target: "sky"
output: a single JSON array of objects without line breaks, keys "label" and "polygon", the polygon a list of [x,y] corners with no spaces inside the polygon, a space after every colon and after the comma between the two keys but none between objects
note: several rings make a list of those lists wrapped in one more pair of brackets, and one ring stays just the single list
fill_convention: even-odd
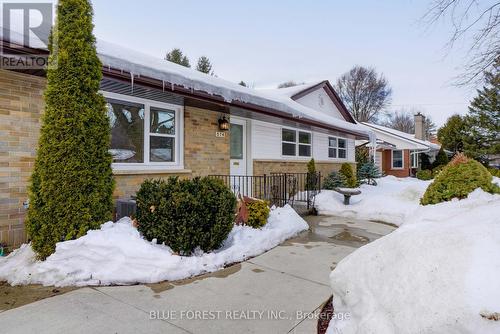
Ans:
[{"label": "sky", "polygon": [[145,0],[139,1],[93,0],[94,8],[95,36],[161,58],[172,48],[181,48],[194,65],[201,55],[209,56],[217,76],[235,82],[245,81],[255,88],[272,88],[285,81],[310,82],[327,79],[334,83],[338,77],[355,65],[371,66],[386,77],[393,91],[392,103],[388,111],[416,108],[430,116],[436,124],[442,125],[448,117],[456,113],[464,114],[475,91],[471,88],[459,88],[453,85],[453,78],[459,73],[466,53],[460,46],[450,52],[445,47],[451,33],[451,26],[445,22],[430,27],[421,20],[431,0],[355,0],[351,1],[277,0],[228,1],[224,0],[200,1],[190,0],[174,1]]}]

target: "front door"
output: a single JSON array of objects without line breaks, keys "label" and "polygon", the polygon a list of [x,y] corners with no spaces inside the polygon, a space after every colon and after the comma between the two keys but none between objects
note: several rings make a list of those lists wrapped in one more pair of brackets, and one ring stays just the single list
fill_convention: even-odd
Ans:
[{"label": "front door", "polygon": [[243,120],[235,119],[231,118],[230,131],[230,175],[247,175],[246,147],[246,122]]}]

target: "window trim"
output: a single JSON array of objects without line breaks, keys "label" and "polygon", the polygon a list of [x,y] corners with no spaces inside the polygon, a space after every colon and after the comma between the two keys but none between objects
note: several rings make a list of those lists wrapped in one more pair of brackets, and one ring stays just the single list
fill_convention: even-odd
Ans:
[{"label": "window trim", "polygon": [[[410,150],[410,168],[414,169],[418,169],[419,165],[419,152],[413,151],[415,152],[411,152]],[[415,161],[415,166],[414,164]]]},{"label": "window trim", "polygon": [[[405,157],[404,150],[402,149],[398,149],[396,150],[391,150],[391,169],[394,170],[403,170],[405,165]],[[395,167],[394,164],[394,151],[396,151],[401,152],[402,156],[401,162],[402,160],[402,166],[400,167]]]},{"label": "window trim", "polygon": [[[144,127],[143,131],[144,139],[144,162],[140,163],[112,163],[112,169],[120,171],[149,170],[175,170],[184,169],[184,107],[179,105],[172,104],[121,94],[104,91],[99,92],[107,99],[111,99],[126,102],[138,103],[144,105]],[[175,112],[175,135],[159,134],[152,133],[150,130],[150,121],[151,117],[150,112],[151,107],[162,109],[170,110]],[[172,162],[150,162],[150,136],[167,137],[174,137],[174,150],[175,160]]]},{"label": "window trim", "polygon": [[[348,139],[343,137],[328,135],[327,138],[327,155],[328,159],[333,160],[348,160]],[[330,157],[329,152],[331,148],[335,149],[337,154],[336,153],[336,157]],[[338,153],[340,149],[345,150],[346,153],[345,158],[341,158]],[[332,146],[330,146],[330,139],[336,139],[337,145],[336,147]],[[344,140],[345,142],[345,148],[340,148],[339,145],[339,139]]]},{"label": "window trim", "polygon": [[[305,160],[313,158],[313,132],[308,130],[294,128],[290,127],[282,126],[280,129],[280,135],[281,139],[280,144],[280,155],[282,159],[291,159],[289,158],[297,159],[301,159]],[[291,144],[295,144],[295,155],[283,155],[283,143]],[[295,131],[295,142],[287,141],[283,141],[283,130]],[[310,134],[310,144],[300,143],[299,136],[300,132]],[[310,156],[303,156],[299,155],[299,151],[300,145],[306,146],[310,146]]]}]

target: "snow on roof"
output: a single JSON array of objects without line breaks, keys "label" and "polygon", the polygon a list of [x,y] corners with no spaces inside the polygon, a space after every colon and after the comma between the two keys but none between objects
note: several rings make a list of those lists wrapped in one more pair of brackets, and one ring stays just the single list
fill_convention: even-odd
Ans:
[{"label": "snow on roof", "polygon": [[376,130],[378,130],[383,132],[389,135],[392,135],[397,137],[400,139],[407,140],[418,144],[423,145],[433,150],[438,150],[440,149],[440,145],[433,143],[429,141],[417,139],[414,134],[411,134],[407,133],[397,130],[380,125],[372,124],[373,123],[362,122],[361,124],[365,125]]},{"label": "snow on roof", "polygon": [[291,98],[293,96],[301,92],[311,88],[324,82],[323,80],[311,83],[305,83],[299,84],[295,86],[283,88],[275,88],[257,89],[260,91],[287,96]]},{"label": "snow on roof", "polygon": [[[98,39],[96,44],[98,56],[105,67],[128,72],[136,76],[144,76],[159,80],[169,84],[182,86],[187,89],[206,92],[211,95],[222,97],[227,102],[239,101],[252,104],[287,113],[297,118],[297,122],[301,119],[307,119],[323,123],[323,124],[365,135],[374,140],[374,133],[370,130],[355,124],[338,119],[302,105],[294,101],[283,91],[272,90],[266,91],[246,87],[167,61],[161,58],[145,54],[138,51]],[[10,42],[24,45],[23,35],[14,31],[9,31]],[[303,90],[308,86],[298,86],[293,88]],[[3,29],[0,29],[0,37],[4,40]]]},{"label": "snow on roof", "polygon": [[177,64],[111,43],[98,40],[97,45],[97,51],[104,66],[129,72],[135,75],[144,76],[181,86],[188,89],[205,92],[211,95],[220,96],[227,102],[239,101],[261,106],[290,114],[299,120],[303,118],[320,122],[327,125],[363,134],[374,139],[374,133],[370,130],[355,124],[338,119],[297,103],[288,96],[274,90],[258,90],[242,86]]}]

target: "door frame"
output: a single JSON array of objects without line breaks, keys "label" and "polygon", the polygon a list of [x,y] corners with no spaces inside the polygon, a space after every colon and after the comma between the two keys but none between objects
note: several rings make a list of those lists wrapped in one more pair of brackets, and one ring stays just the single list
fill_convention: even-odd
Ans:
[{"label": "door frame", "polygon": [[[230,116],[230,123],[234,123],[236,124],[243,125],[243,154],[245,166],[246,173],[245,175],[249,176],[253,176],[253,165],[251,151],[252,153],[252,148],[251,133],[252,129],[251,120],[245,118],[234,116]],[[231,157],[229,157],[230,169],[231,174]]]}]

